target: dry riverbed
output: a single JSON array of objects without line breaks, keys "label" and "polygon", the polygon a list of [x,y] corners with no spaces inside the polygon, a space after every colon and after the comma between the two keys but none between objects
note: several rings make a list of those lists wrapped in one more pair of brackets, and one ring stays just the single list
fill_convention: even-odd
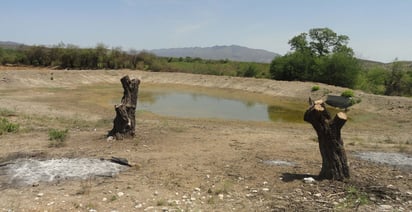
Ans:
[{"label": "dry riverbed", "polygon": [[[412,176],[411,165],[412,143],[412,98],[378,96],[356,91],[356,96],[362,100],[348,112],[349,120],[341,131],[351,168],[351,178],[346,182],[320,181],[306,182],[304,178],[313,177],[320,171],[321,161],[315,132],[309,123],[253,122],[213,119],[184,118],[160,116],[143,110],[137,113],[137,135],[133,140],[107,141],[105,135],[111,129],[114,116],[113,104],[105,100],[105,93],[95,89],[106,84],[119,84],[119,102],[122,95],[120,78],[125,75],[141,78],[143,90],[146,83],[169,87],[194,86],[193,89],[206,88],[230,90],[246,95],[260,94],[289,99],[307,104],[307,97],[321,98],[327,93],[340,94],[345,88],[317,84],[322,88],[314,93],[310,91],[314,83],[292,82],[172,73],[161,73],[121,70],[95,70],[91,71],[35,69],[10,67],[0,67],[0,116],[20,125],[20,132],[0,135],[0,210],[5,211],[198,211],[328,211],[336,210],[349,211],[412,211]],[[22,185],[10,179],[8,167],[23,158],[44,161],[51,159],[94,159],[89,168],[100,158],[109,159],[114,156],[126,158],[133,166],[109,176],[106,172],[76,180],[66,180],[62,177],[50,182],[32,182]],[[48,132],[50,128],[69,129],[69,136],[63,147],[49,147]],[[375,162],[374,157],[379,159],[389,157],[379,163]],[[362,159],[370,152],[370,160]],[[379,156],[381,151],[391,155]],[[78,92],[78,88],[85,88],[84,92]],[[394,160],[395,164],[385,163]]]}]

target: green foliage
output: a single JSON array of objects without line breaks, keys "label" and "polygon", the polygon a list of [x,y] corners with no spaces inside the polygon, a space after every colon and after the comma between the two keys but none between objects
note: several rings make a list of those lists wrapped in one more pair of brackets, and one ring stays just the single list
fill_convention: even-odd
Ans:
[{"label": "green foliage", "polygon": [[10,123],[6,118],[0,118],[0,135],[1,135],[5,133],[13,133],[18,132],[20,126],[19,125],[19,124]]},{"label": "green foliage", "polygon": [[312,87],[311,90],[313,92],[318,91],[320,88],[320,86],[316,85]]},{"label": "green foliage", "polygon": [[388,77],[389,73],[389,72],[382,67],[373,67],[369,68],[365,68],[360,74],[358,78],[356,88],[368,92],[376,94],[384,94],[386,89],[385,86],[385,82]]},{"label": "green foliage", "polygon": [[294,51],[282,57],[275,58],[272,62],[270,68],[271,78],[278,80],[288,80],[313,81],[353,88],[356,83],[355,79],[357,79],[359,73],[360,67],[356,58],[354,58],[352,49],[346,46],[349,39],[346,35],[338,35],[328,28],[318,28],[309,30],[309,34],[303,33],[292,38],[289,43]]},{"label": "green foliage", "polygon": [[407,70],[407,67],[401,63],[397,61],[395,61],[392,65],[391,71],[390,71],[386,80],[385,81],[385,95],[399,95],[397,96],[408,95],[408,96],[412,95],[412,87],[411,89],[412,81],[412,70]]},{"label": "green foliage", "polygon": [[342,92],[341,95],[341,96],[349,98],[356,96],[355,95],[353,91],[354,90],[346,90]]},{"label": "green foliage", "polygon": [[368,204],[369,202],[368,194],[359,190],[355,187],[353,186],[349,186],[346,190],[346,194],[345,201],[340,204],[342,205],[338,205],[338,207],[345,208],[356,208],[362,205]]},{"label": "green foliage", "polygon": [[49,147],[60,147],[65,145],[65,143],[64,143],[68,135],[68,129],[62,130],[54,129],[50,129],[48,135],[49,135],[49,139],[51,142],[49,143]]}]

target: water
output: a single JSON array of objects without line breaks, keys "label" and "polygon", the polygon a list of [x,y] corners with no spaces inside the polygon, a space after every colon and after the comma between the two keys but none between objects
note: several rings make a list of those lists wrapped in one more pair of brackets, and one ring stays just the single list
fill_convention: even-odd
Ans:
[{"label": "water", "polygon": [[160,115],[190,118],[214,118],[230,120],[255,121],[292,122],[303,122],[304,103],[290,102],[272,97],[256,94],[250,94],[245,92],[220,90],[218,91],[212,89],[210,90],[205,89],[199,90],[187,88],[183,89],[164,89],[157,87],[144,87],[139,90],[138,110],[146,110]]}]

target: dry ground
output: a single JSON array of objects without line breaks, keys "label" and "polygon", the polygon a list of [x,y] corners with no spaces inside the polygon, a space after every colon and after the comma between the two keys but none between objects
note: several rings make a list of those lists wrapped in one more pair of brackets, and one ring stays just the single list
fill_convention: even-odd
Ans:
[{"label": "dry ground", "polygon": [[[249,122],[206,119],[188,119],[160,116],[143,111],[137,114],[137,135],[135,139],[116,141],[106,141],[105,134],[111,129],[114,113],[112,103],[103,100],[106,93],[92,89],[107,84],[119,84],[119,100],[122,94],[119,79],[125,75],[141,78],[143,89],[145,83],[173,86],[187,85],[206,88],[235,89],[247,92],[294,99],[306,105],[308,95],[319,97],[328,92],[339,93],[346,89],[320,84],[321,90],[316,93],[309,92],[314,83],[291,82],[171,73],[157,73],[125,70],[115,71],[108,70],[74,71],[0,67],[0,115],[21,126],[20,132],[0,135],[0,163],[19,157],[48,158],[78,157],[107,158],[114,156],[126,158],[135,166],[113,178],[92,178],[85,180],[64,181],[20,187],[4,184],[0,188],[0,211],[27,211],[189,211],[341,211],[412,210],[412,174],[410,169],[401,169],[360,160],[353,155],[358,151],[401,152],[410,156],[412,152],[412,98],[388,97],[367,94],[357,91],[356,95],[363,100],[348,112],[349,119],[342,131],[351,169],[351,179],[346,182],[319,181],[309,184],[302,181],[304,177],[315,175],[320,171],[321,161],[316,141],[316,133],[308,123],[285,123]],[[50,148],[47,132],[49,128],[69,129],[69,136],[64,147]],[[278,160],[294,162],[295,166],[282,166],[266,164],[266,160]],[[91,88],[83,93],[76,92],[78,87]],[[49,80],[52,72],[54,80]]]}]

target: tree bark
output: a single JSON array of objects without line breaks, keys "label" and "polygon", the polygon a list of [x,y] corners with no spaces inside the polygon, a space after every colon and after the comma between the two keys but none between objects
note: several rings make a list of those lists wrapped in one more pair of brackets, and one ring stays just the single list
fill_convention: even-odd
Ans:
[{"label": "tree bark", "polygon": [[139,79],[130,79],[127,75],[120,79],[124,90],[123,95],[121,100],[121,104],[115,106],[116,116],[113,121],[113,130],[109,131],[108,136],[112,136],[118,140],[128,137],[134,137],[135,133],[135,113],[137,102],[138,96],[138,92],[140,81]]},{"label": "tree bark", "polygon": [[346,113],[340,112],[332,119],[329,112],[327,111],[324,103],[321,99],[314,102],[310,99],[309,100],[310,106],[304,114],[304,121],[311,123],[316,132],[318,137],[319,147],[322,159],[322,167],[319,176],[320,179],[329,179],[342,181],[343,180],[350,177],[346,154],[341,136],[341,130],[347,119]]}]

